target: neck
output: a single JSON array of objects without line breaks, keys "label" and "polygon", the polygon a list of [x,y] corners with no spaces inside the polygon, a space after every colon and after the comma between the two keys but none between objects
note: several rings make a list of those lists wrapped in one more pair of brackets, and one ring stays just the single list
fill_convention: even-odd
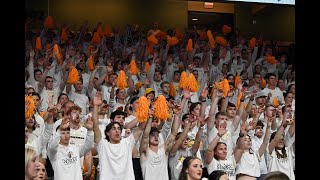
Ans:
[{"label": "neck", "polygon": [[79,122],[74,122],[70,124],[70,128],[77,130],[81,127]]},{"label": "neck", "polygon": [[118,103],[125,104],[124,99],[118,99]]},{"label": "neck", "polygon": [[158,145],[149,145],[149,148],[153,151],[157,153],[158,151]]},{"label": "neck", "polygon": [[274,90],[276,87],[277,86],[273,85],[268,84],[268,88],[272,90]]}]

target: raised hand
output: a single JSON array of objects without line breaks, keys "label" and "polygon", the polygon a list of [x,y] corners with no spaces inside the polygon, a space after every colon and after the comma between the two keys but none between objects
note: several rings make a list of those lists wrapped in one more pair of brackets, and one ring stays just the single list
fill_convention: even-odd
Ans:
[{"label": "raised hand", "polygon": [[178,105],[174,103],[173,110],[174,114],[179,115],[181,115],[182,111],[180,105]]},{"label": "raised hand", "polygon": [[192,95],[193,96],[195,94],[191,94],[189,90],[185,89],[183,91],[183,97],[187,98],[185,99],[190,99]]},{"label": "raised hand", "polygon": [[206,85],[202,90],[200,94],[201,101],[202,99],[203,101],[206,100],[206,99],[208,95],[208,88]]},{"label": "raised hand", "polygon": [[91,116],[90,115],[87,119],[86,123],[85,127],[86,125],[87,130],[92,130],[93,128],[93,120]]},{"label": "raised hand", "polygon": [[97,91],[95,98],[94,96],[93,104],[99,106],[102,104],[102,93],[99,91]]},{"label": "raised hand", "polygon": [[69,127],[70,125],[70,115],[65,116],[63,117],[60,125],[60,129],[61,131]]},{"label": "raised hand", "polygon": [[227,127],[227,123],[225,122],[220,124],[219,124],[218,128],[218,132],[220,136],[222,136],[227,132],[227,128],[225,127]]}]

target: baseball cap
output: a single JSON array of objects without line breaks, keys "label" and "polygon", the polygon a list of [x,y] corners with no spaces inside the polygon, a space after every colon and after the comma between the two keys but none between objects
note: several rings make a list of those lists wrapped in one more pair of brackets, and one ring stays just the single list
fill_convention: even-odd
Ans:
[{"label": "baseball cap", "polygon": [[154,93],[156,92],[151,88],[146,88],[145,93],[146,95],[153,92]]},{"label": "baseball cap", "polygon": [[261,91],[259,91],[258,93],[257,91],[256,98],[264,97],[267,97],[267,95],[265,95],[265,93]]}]

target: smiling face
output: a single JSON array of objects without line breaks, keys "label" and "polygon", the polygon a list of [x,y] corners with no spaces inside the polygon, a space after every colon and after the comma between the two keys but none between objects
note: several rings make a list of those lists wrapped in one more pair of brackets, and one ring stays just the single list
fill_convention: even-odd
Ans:
[{"label": "smiling face", "polygon": [[225,160],[227,156],[227,148],[226,144],[222,143],[219,144],[219,146],[218,144],[214,150],[214,153],[215,157],[216,157],[220,160]]}]

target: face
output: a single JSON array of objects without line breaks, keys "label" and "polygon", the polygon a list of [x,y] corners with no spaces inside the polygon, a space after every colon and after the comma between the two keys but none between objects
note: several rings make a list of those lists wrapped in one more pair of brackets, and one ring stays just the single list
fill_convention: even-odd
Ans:
[{"label": "face", "polygon": [[200,180],[202,175],[202,164],[200,160],[198,159],[193,159],[195,160],[190,160],[192,161],[189,166],[187,170],[188,173],[187,174],[190,179]]},{"label": "face", "polygon": [[192,111],[191,113],[196,116],[199,117],[200,115],[200,106],[202,105],[198,104]]},{"label": "face", "polygon": [[274,115],[274,111],[276,111],[276,109],[272,106],[270,106],[266,108],[265,112],[265,116],[268,117],[272,117]]},{"label": "face", "polygon": [[78,92],[82,91],[83,87],[83,83],[80,81],[79,81],[75,84],[74,85],[75,91]]},{"label": "face", "polygon": [[180,149],[185,150],[187,149],[189,140],[190,140],[188,136],[187,138],[184,139],[182,144],[180,145]]},{"label": "face", "polygon": [[71,116],[71,121],[74,123],[80,123],[80,112],[77,110],[72,110],[70,114]]},{"label": "face", "polygon": [[167,82],[166,84],[163,84],[162,88],[162,92],[166,93],[164,94],[169,94],[170,90],[170,86]]},{"label": "face", "polygon": [[285,84],[283,80],[281,79],[279,79],[278,82],[278,87],[281,89],[285,89]]},{"label": "face", "polygon": [[111,143],[119,143],[121,138],[121,129],[119,125],[118,124],[114,124],[110,130],[111,131],[107,132],[107,134],[109,137]]},{"label": "face", "polygon": [[271,85],[275,86],[277,84],[277,80],[275,76],[270,76],[268,79],[268,84]]},{"label": "face", "polygon": [[227,156],[227,146],[224,144],[219,144],[214,151],[214,153],[218,158],[220,160],[225,160]]},{"label": "face", "polygon": [[261,126],[256,126],[255,129],[255,135],[259,138],[261,138],[263,136],[264,132],[263,131],[263,127]]},{"label": "face", "polygon": [[126,93],[125,89],[121,89],[121,91],[120,89],[117,95],[118,99],[120,99],[124,100],[126,97]]},{"label": "face", "polygon": [[293,94],[292,93],[288,93],[286,97],[284,98],[285,102],[285,104],[292,104],[293,100]]},{"label": "face", "polygon": [[292,92],[290,93],[295,94],[295,85],[292,85],[289,90],[289,92]]},{"label": "face", "polygon": [[46,170],[44,164],[43,164],[40,162],[36,162],[36,167],[37,165],[36,172],[36,178],[33,179],[36,180],[41,180],[45,179],[46,175]]},{"label": "face", "polygon": [[159,82],[161,81],[161,73],[157,71],[157,72],[154,73],[154,81]]},{"label": "face", "polygon": [[98,113],[102,114],[106,114],[109,109],[109,105],[104,103],[102,103],[100,108],[100,112]]},{"label": "face", "polygon": [[265,103],[266,100],[265,97],[258,97],[260,98],[256,98],[256,103],[259,107],[263,107]]},{"label": "face", "polygon": [[255,67],[255,71],[258,73],[259,73],[263,70],[262,69],[261,65],[256,65]]},{"label": "face", "polygon": [[227,79],[229,82],[234,83],[234,77],[233,76],[229,76]]},{"label": "face", "polygon": [[222,70],[221,70],[223,74],[226,74],[228,71],[228,65],[224,64],[222,67]]},{"label": "face", "polygon": [[34,126],[35,122],[36,121],[32,118],[28,118],[30,119],[26,120],[28,129],[29,128],[32,128]]},{"label": "face", "polygon": [[246,136],[244,140],[244,147],[247,151],[248,150],[250,149],[252,144],[251,145],[251,140],[249,136]]},{"label": "face", "polygon": [[226,115],[232,118],[235,117],[236,113],[236,107],[230,107],[230,105],[227,109],[226,113],[228,114]]},{"label": "face", "polygon": [[258,109],[256,105],[252,105],[251,111],[251,115],[254,117],[257,113],[258,115]]},{"label": "face", "polygon": [[113,121],[115,122],[119,122],[122,126],[124,125],[124,121],[125,117],[122,115],[116,115]]},{"label": "face", "polygon": [[58,103],[60,104],[64,104],[68,99],[68,96],[66,95],[61,95]]},{"label": "face", "polygon": [[155,131],[155,132],[150,133],[149,138],[149,144],[155,146],[157,146],[159,142],[159,133]]},{"label": "face", "polygon": [[284,141],[284,135],[282,135],[276,147],[277,149],[281,149],[285,146]]},{"label": "face", "polygon": [[64,145],[68,145],[70,140],[70,132],[68,129],[67,131],[63,130],[62,132],[61,130],[60,144]]},{"label": "face", "polygon": [[41,102],[40,103],[40,98],[36,95],[34,95],[32,96],[35,103],[37,109],[39,107]]},{"label": "face", "polygon": [[35,177],[36,175],[36,164],[38,161],[38,157],[35,153],[31,160],[29,160],[29,163],[28,161],[26,169],[26,173],[29,177],[33,177],[29,179],[31,179]]},{"label": "face", "polygon": [[74,103],[70,102],[68,102],[65,106],[63,110],[65,112],[67,112],[73,105],[74,107]]},{"label": "face", "polygon": [[155,97],[154,93],[150,93],[147,95],[147,99],[151,101],[155,100],[154,99],[154,95]]},{"label": "face", "polygon": [[174,78],[174,81],[180,81],[180,79],[181,73],[175,73],[174,76],[173,80]]},{"label": "face", "polygon": [[197,58],[194,60],[194,64],[197,68],[198,66],[199,68],[200,64],[201,59]]},{"label": "face", "polygon": [[53,88],[53,79],[51,78],[46,78],[45,83],[46,88],[52,90]]},{"label": "face", "polygon": [[228,123],[227,122],[227,116],[225,115],[218,115],[218,116],[215,121],[216,128],[218,128],[220,124]]},{"label": "face", "polygon": [[117,75],[113,75],[115,74],[109,76],[109,82],[112,83],[117,79]]},{"label": "face", "polygon": [[132,107],[133,111],[137,111],[138,109],[138,100],[135,100],[132,105]]}]

